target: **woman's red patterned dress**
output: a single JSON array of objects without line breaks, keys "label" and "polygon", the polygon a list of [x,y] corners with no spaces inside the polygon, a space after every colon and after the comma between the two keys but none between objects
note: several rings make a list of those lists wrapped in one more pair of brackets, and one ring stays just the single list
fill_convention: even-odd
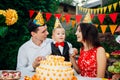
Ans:
[{"label": "woman's red patterned dress", "polygon": [[97,75],[97,57],[96,59],[97,48],[93,48],[87,51],[84,51],[83,47],[80,52],[80,55],[78,61],[78,65],[80,69],[81,76],[90,77],[96,77]]}]

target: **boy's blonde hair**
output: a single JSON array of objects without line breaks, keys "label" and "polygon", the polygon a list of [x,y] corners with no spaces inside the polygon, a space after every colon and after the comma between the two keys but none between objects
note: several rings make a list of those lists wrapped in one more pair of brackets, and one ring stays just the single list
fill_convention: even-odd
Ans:
[{"label": "boy's blonde hair", "polygon": [[57,27],[52,30],[52,35],[54,33],[56,29],[60,28],[64,29],[65,28],[61,27],[60,23],[58,26],[57,24]]}]

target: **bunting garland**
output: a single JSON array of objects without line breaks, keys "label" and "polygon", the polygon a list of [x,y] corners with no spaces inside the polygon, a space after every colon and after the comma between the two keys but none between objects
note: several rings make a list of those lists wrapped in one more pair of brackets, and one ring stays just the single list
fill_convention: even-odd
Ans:
[{"label": "bunting garland", "polygon": [[113,35],[117,26],[118,25],[111,25],[109,26],[112,34]]},{"label": "bunting garland", "polygon": [[92,20],[94,17],[94,15],[93,14],[90,15],[91,17]]},{"label": "bunting garland", "polygon": [[103,34],[105,33],[107,26],[108,25],[102,25],[100,26]]},{"label": "bunting garland", "polygon": [[116,12],[116,8],[118,3],[114,3],[113,6],[113,7]]},{"label": "bunting garland", "polygon": [[119,4],[118,3],[118,2],[114,3],[104,7],[92,9],[91,7],[91,9],[89,8],[79,7],[79,10],[85,13],[86,13],[86,11],[90,13],[90,14],[95,13],[93,14],[97,14],[101,13],[102,15],[103,12],[106,13],[107,7],[110,13],[113,6],[114,11],[116,11],[117,5],[118,5],[120,6],[120,0],[119,3]]},{"label": "bunting garland", "polygon": [[76,22],[79,23],[81,21],[82,15],[76,15]]},{"label": "bunting garland", "polygon": [[94,24],[96,28],[98,28],[98,24]]},{"label": "bunting garland", "polygon": [[104,9],[104,14],[106,12],[107,8],[107,7],[102,8]]},{"label": "bunting garland", "polygon": [[119,25],[115,32],[120,32],[120,27]]},{"label": "bunting garland", "polygon": [[71,22],[70,21],[70,19],[71,15],[69,14],[65,14],[65,18],[67,23]]},{"label": "bunting garland", "polygon": [[[107,26],[109,26],[110,30],[113,36],[114,32],[120,32],[120,25],[117,29],[117,25],[105,25],[103,23],[106,16],[106,15],[109,16],[113,23],[115,24],[117,20],[117,17],[119,13],[116,12],[108,14],[105,14],[108,8],[109,12],[111,12],[112,6],[115,12],[116,10],[117,5],[119,5],[120,7],[120,0],[119,3],[117,2],[113,4],[111,4],[107,6],[100,8],[93,9],[87,8],[89,9],[85,8],[79,7],[79,10],[83,12],[88,13],[89,12],[91,17],[91,21],[96,15],[100,23],[100,27],[102,31],[103,35],[105,33]],[[83,18],[83,14],[81,14],[75,15],[75,20],[70,20],[71,18],[71,14],[64,14],[66,15],[59,14],[45,13],[44,13],[46,18],[46,22],[47,20],[48,22],[53,14],[55,18],[61,19],[62,22],[66,21],[67,25],[70,21],[71,22],[71,26],[74,27],[75,25],[76,24],[82,21],[80,20]],[[35,12],[36,12],[38,11],[30,10],[29,9],[29,13],[30,19],[32,17]],[[98,29],[98,24],[96,24],[95,25]]]},{"label": "bunting garland", "polygon": [[46,13],[46,20],[49,21],[49,20],[52,15],[51,13]]},{"label": "bunting garland", "polygon": [[54,14],[54,16],[59,19],[60,19],[61,15],[62,14]]},{"label": "bunting garland", "polygon": [[98,14],[98,18],[101,24],[102,24],[106,15],[107,14]]},{"label": "bunting garland", "polygon": [[72,24],[72,26],[73,28],[76,23],[76,21],[75,20],[71,20]]},{"label": "bunting garland", "polygon": [[32,17],[35,11],[33,10],[29,10],[29,14],[30,18]]},{"label": "bunting garland", "polygon": [[112,5],[110,5],[108,6],[109,12],[111,12]]},{"label": "bunting garland", "polygon": [[[72,20],[70,21],[70,20],[71,16],[70,14],[65,14],[67,15],[62,16],[62,14],[54,14],[54,16],[59,18],[60,20],[60,17],[62,22],[66,21],[67,24],[70,22],[71,22],[73,28],[75,25],[75,24],[79,23],[81,20],[83,16],[82,14],[79,14],[75,16],[76,20]],[[105,14],[98,14],[97,16],[99,20],[101,25],[100,25],[103,35],[105,33],[107,26],[108,25],[102,25],[105,17],[107,15]],[[108,15],[111,19],[113,22],[114,24],[116,22],[118,14],[117,12],[113,13],[112,13]],[[115,28],[118,26],[116,25],[109,25],[110,30],[113,35],[114,33],[114,32],[118,32],[119,31],[120,33],[120,28],[117,29]],[[45,13],[46,15],[46,19],[48,22],[51,17],[53,15],[50,13]],[[30,19],[34,13],[35,12],[37,12],[33,10],[29,10]],[[94,14],[90,14],[91,18],[92,19],[93,19],[95,15]],[[95,24],[96,27],[98,27],[98,24]],[[116,29],[116,31],[114,30]]]},{"label": "bunting garland", "polygon": [[118,13],[111,13],[113,14],[109,14],[109,16],[115,24]]}]

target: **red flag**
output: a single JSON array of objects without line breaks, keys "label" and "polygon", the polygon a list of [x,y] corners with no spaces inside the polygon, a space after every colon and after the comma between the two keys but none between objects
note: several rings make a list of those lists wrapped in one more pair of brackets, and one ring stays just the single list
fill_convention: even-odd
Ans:
[{"label": "red flag", "polygon": [[91,16],[91,20],[92,19],[94,18],[94,14],[89,15]]},{"label": "red flag", "polygon": [[82,15],[76,15],[76,22],[79,23],[82,17]]},{"label": "red flag", "polygon": [[65,18],[67,23],[70,22],[71,15],[69,14],[65,14]]},{"label": "red flag", "polygon": [[100,24],[102,24],[106,15],[107,14],[98,14],[98,18],[100,22]]},{"label": "red flag", "polygon": [[46,20],[49,21],[49,20],[52,15],[51,13],[46,13]]},{"label": "red flag", "polygon": [[118,26],[115,32],[120,32],[120,26]]},{"label": "red flag", "polygon": [[55,14],[54,15],[57,19],[57,16],[59,20],[61,16],[61,14]]},{"label": "red flag", "polygon": [[33,10],[29,10],[29,14],[30,18],[32,17],[35,11]]},{"label": "red flag", "polygon": [[113,14],[109,14],[109,16],[115,24],[118,13],[111,13]]}]

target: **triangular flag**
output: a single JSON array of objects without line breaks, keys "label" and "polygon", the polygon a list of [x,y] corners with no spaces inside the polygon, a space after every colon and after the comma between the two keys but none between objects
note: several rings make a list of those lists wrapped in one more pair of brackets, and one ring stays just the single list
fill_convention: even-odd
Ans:
[{"label": "triangular flag", "polygon": [[83,12],[85,12],[85,8],[83,8]]},{"label": "triangular flag", "polygon": [[94,14],[89,15],[91,16],[91,20],[92,19],[94,18]]},{"label": "triangular flag", "polygon": [[82,17],[82,15],[76,15],[76,22],[79,23]]},{"label": "triangular flag", "polygon": [[117,3],[117,2],[113,4],[114,9],[116,12]]},{"label": "triangular flag", "polygon": [[98,28],[98,24],[94,24],[96,28]]},{"label": "triangular flag", "polygon": [[62,14],[54,14],[54,16],[59,19],[60,19],[61,15]]},{"label": "triangular flag", "polygon": [[101,14],[103,13],[103,8],[100,8]]},{"label": "triangular flag", "polygon": [[61,19],[62,21],[63,23],[65,21],[65,17],[63,15]]},{"label": "triangular flag", "polygon": [[110,5],[108,6],[109,12],[111,12],[112,5]]},{"label": "triangular flag", "polygon": [[82,22],[85,23],[92,23],[90,13],[89,15],[89,11],[85,16]]},{"label": "triangular flag", "polygon": [[85,13],[87,13],[87,9],[85,9]]},{"label": "triangular flag", "polygon": [[51,13],[46,13],[46,20],[49,21],[49,20],[52,15]]},{"label": "triangular flag", "polygon": [[112,35],[113,35],[117,26],[118,25],[109,25]]},{"label": "triangular flag", "polygon": [[119,25],[115,32],[120,32],[120,27]]},{"label": "triangular flag", "polygon": [[74,27],[76,22],[75,20],[71,20],[72,22],[72,27]]},{"label": "triangular flag", "polygon": [[81,7],[79,7],[80,12],[81,11]]},{"label": "triangular flag", "polygon": [[65,14],[65,18],[67,23],[71,22],[70,21],[71,15],[69,14]]},{"label": "triangular flag", "polygon": [[29,14],[30,18],[32,17],[35,11],[33,10],[29,10]]},{"label": "triangular flag", "polygon": [[107,7],[104,7],[104,13],[106,13]]},{"label": "triangular flag", "polygon": [[103,35],[104,34],[106,30],[107,26],[108,25],[100,25]]},{"label": "triangular flag", "polygon": [[120,0],[119,2],[119,7],[120,5]]},{"label": "triangular flag", "polygon": [[99,7],[97,10],[97,15],[99,12]]},{"label": "triangular flag", "polygon": [[90,9],[88,9],[88,13],[90,13]]},{"label": "triangular flag", "polygon": [[94,9],[94,14],[96,14],[97,9]]},{"label": "triangular flag", "polygon": [[98,14],[98,18],[100,22],[100,24],[102,24],[106,15],[107,14]]},{"label": "triangular flag", "polygon": [[109,16],[115,24],[118,13],[112,13],[110,14],[109,15]]}]

